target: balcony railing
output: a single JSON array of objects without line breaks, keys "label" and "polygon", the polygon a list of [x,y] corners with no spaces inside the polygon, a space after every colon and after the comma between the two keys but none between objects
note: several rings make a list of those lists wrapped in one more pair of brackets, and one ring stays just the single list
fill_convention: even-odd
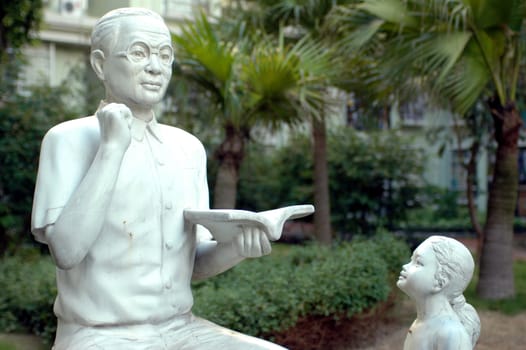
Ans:
[{"label": "balcony railing", "polygon": [[194,11],[202,9],[207,13],[210,11],[210,0],[164,0],[164,9],[163,13],[164,17],[169,18],[175,19],[188,18],[193,16]]}]

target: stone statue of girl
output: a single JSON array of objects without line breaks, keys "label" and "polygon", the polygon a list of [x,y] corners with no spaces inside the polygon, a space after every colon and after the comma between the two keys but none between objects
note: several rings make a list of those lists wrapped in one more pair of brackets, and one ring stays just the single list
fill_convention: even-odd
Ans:
[{"label": "stone statue of girl", "polygon": [[404,265],[396,285],[413,300],[416,306],[417,316],[409,330],[404,343],[404,350],[470,350],[474,348],[480,334],[480,320],[475,309],[464,299],[463,292],[471,280],[474,269],[474,263],[472,255],[464,245],[455,239],[441,236],[431,236],[418,246],[414,252],[409,263]]}]

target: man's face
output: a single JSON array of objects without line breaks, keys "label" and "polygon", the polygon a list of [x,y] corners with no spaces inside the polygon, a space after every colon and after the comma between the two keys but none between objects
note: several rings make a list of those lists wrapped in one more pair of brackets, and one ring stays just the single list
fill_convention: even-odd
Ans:
[{"label": "man's face", "polygon": [[161,101],[164,95],[171,76],[173,55],[170,35],[164,23],[152,17],[144,16],[140,17],[129,17],[122,20],[119,36],[114,46],[106,56],[104,67],[104,76],[108,102],[124,103],[130,107],[139,106],[148,108]]}]

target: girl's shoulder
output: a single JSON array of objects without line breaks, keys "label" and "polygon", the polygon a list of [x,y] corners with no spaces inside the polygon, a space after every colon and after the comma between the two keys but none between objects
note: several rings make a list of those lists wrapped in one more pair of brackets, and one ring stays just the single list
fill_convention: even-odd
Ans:
[{"label": "girl's shoulder", "polygon": [[438,349],[448,349],[471,350],[472,348],[471,340],[465,328],[456,315],[445,315],[432,320],[434,321],[428,326],[436,331],[433,332],[436,338],[435,342],[439,345]]}]

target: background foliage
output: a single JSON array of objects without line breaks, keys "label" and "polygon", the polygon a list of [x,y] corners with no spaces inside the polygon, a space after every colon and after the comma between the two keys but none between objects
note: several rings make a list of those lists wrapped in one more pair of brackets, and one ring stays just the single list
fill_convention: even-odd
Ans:
[{"label": "background foliage", "polygon": [[[345,317],[373,307],[387,298],[393,280],[401,265],[409,256],[407,245],[388,234],[382,234],[371,240],[360,239],[350,243],[345,243],[332,247],[324,247],[316,245],[279,247],[268,257],[246,261],[225,273],[214,278],[194,284],[195,307],[194,312],[200,316],[223,325],[249,334],[263,336],[293,326],[299,317],[311,315],[332,315],[336,317]],[[18,255],[4,258],[0,267],[0,285],[2,289],[0,296],[0,332],[19,331],[28,331],[43,337],[51,343],[57,323],[52,308],[56,292],[54,274],[55,268],[49,256],[19,253]]]},{"label": "background foliage", "polygon": [[265,258],[247,261],[228,272],[213,279],[196,284],[194,313],[212,321],[248,334],[262,336],[285,330],[295,324],[299,318],[310,316],[348,317],[373,307],[382,301],[386,300],[390,292],[394,274],[398,274],[401,264],[409,257],[409,251],[406,245],[389,234],[382,234],[371,240],[359,240],[330,247],[318,245],[292,246],[281,254],[274,254]]},{"label": "background foliage", "polygon": [[6,59],[6,54],[13,54],[12,50],[18,49],[31,40],[30,34],[32,30],[38,29],[42,16],[42,0],[18,0],[16,1],[2,0],[0,7],[0,60]]},{"label": "background foliage", "polygon": [[[75,106],[65,103],[73,92],[64,85],[53,87],[45,85],[38,85],[21,87],[13,79],[1,79],[0,84],[0,231],[0,254],[8,248],[14,249],[24,241],[30,243],[30,219],[39,152],[41,141],[46,131],[53,125],[77,115]],[[20,68],[20,62],[15,60],[2,67],[16,76]]]},{"label": "background foliage", "polygon": [[0,332],[28,332],[38,335],[51,342],[54,337],[56,326],[56,318],[53,312],[53,304],[57,291],[55,283],[55,267],[49,256],[43,256],[27,249],[25,253],[20,251],[16,256],[4,257],[0,265],[0,284],[2,292],[0,294]]},{"label": "background foliage", "polygon": [[[420,152],[410,146],[410,139],[391,132],[361,133],[351,128],[340,128],[329,133],[329,181],[331,202],[332,222],[334,229],[341,233],[371,233],[382,227],[390,228],[398,225],[405,220],[409,209],[418,206],[418,193],[425,186],[422,178],[424,158]],[[241,208],[258,211],[276,207],[298,203],[312,203],[312,162],[309,151],[312,144],[306,136],[300,135],[292,138],[288,144],[281,148],[266,150],[259,146],[253,147],[241,171],[240,192],[239,204]]]}]

